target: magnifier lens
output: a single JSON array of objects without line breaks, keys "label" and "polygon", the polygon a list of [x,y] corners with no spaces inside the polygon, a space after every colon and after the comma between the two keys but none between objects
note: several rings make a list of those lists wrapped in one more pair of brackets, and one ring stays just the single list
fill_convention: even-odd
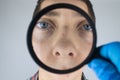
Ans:
[{"label": "magnifier lens", "polygon": [[92,48],[93,40],[92,25],[91,27],[88,21],[87,21],[85,17],[84,17],[80,14],[79,13],[74,11],[75,10],[65,9],[56,9],[54,10],[53,10],[44,15],[39,19],[34,27],[32,35],[32,40],[33,48],[35,52],[35,53],[39,59],[41,61],[46,65],[52,68],[60,70],[64,70],[73,68],[77,66],[83,62],[89,54]]},{"label": "magnifier lens", "polygon": [[[83,64],[88,58],[93,50],[94,46],[94,38],[95,40],[94,32],[95,34],[94,29],[95,29],[92,22],[90,18],[87,14],[80,9],[81,11],[74,10],[73,8],[68,7],[67,9],[66,4],[64,8],[57,8],[51,10],[47,9],[49,10],[43,15],[38,18],[34,18],[38,20],[33,20],[30,26],[31,27],[32,27],[28,32],[28,45],[31,54],[34,60],[43,68],[51,72],[58,73],[66,73],[74,71],[83,66]],[[32,40],[29,41],[29,38],[30,39]],[[43,14],[42,11],[41,14]],[[40,14],[39,12],[38,16]],[[29,47],[29,46],[33,46],[31,47]],[[79,10],[78,7],[77,9]],[[84,13],[85,13],[85,15],[83,14]],[[86,15],[87,15],[87,19],[86,16]],[[58,5],[60,6],[62,5]],[[74,7],[73,5],[72,7]],[[63,7],[63,4],[62,6]],[[30,45],[29,43],[30,42]]]}]

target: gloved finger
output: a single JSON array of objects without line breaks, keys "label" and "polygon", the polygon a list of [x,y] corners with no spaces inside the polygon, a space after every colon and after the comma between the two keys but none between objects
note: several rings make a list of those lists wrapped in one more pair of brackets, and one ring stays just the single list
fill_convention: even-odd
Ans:
[{"label": "gloved finger", "polygon": [[91,69],[93,69],[97,76],[100,80],[120,80],[120,75],[116,68],[116,67],[109,63],[103,60],[99,59],[95,59],[91,61],[88,65]]},{"label": "gloved finger", "polygon": [[111,61],[117,68],[120,73],[120,62],[119,64],[120,58],[120,42],[113,42],[108,44],[107,44],[101,47],[100,53],[101,55],[102,56],[110,60],[111,60]]}]

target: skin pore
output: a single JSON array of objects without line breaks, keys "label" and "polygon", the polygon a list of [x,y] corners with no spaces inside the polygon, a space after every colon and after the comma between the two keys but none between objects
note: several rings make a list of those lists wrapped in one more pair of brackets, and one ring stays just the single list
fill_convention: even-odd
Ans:
[{"label": "skin pore", "polygon": [[[93,36],[91,32],[91,28],[90,28],[86,30],[84,26],[89,25],[85,18],[76,12],[72,10],[66,9],[57,9],[50,12],[44,16],[43,15],[39,21],[38,19],[38,21],[33,32],[33,37],[32,42],[34,47],[33,47],[39,59],[42,61],[47,65],[60,70],[68,69],[72,68],[76,66],[84,60],[87,56],[92,46],[92,38]],[[39,70],[39,80],[80,80],[82,75],[83,68],[81,68],[78,70],[74,72],[67,74],[56,74],[48,72],[41,68]],[[86,4],[83,2],[79,0],[46,0],[41,4],[40,8],[42,9],[50,5],[57,3],[67,3],[72,4],[80,8],[86,12],[89,15],[88,9]],[[43,26],[45,27],[42,27]],[[83,46],[80,46],[81,45]]]}]

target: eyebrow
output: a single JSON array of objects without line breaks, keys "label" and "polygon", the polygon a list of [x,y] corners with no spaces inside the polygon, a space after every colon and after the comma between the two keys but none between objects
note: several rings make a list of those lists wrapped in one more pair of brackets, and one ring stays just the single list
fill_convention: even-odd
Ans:
[{"label": "eyebrow", "polygon": [[[59,17],[61,14],[59,12],[55,11],[51,11],[46,14],[45,15],[45,16],[52,17]],[[73,16],[76,17],[82,17],[82,15],[77,12],[73,12]]]},{"label": "eyebrow", "polygon": [[44,15],[47,16],[51,16],[49,17],[56,16],[60,16],[60,13],[59,13],[55,11],[51,11],[46,14]]}]

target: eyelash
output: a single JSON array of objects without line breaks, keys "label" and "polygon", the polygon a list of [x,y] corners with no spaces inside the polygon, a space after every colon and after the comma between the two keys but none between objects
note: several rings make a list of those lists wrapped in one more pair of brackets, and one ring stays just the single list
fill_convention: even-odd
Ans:
[{"label": "eyelash", "polygon": [[[40,21],[37,23],[37,27],[44,31],[47,31],[45,30],[49,31],[54,29],[54,24],[50,21]],[[78,27],[78,30],[84,32],[88,32],[92,31],[92,27],[88,24],[87,23],[83,24],[84,23],[80,22],[77,27]]]},{"label": "eyelash", "polygon": [[37,27],[44,31],[54,29],[54,27],[52,23],[45,21],[41,21],[37,23]]},{"label": "eyelash", "polygon": [[78,26],[78,30],[81,31],[88,32],[92,31],[92,26],[90,26],[90,25],[85,23],[85,24],[80,23]]}]

